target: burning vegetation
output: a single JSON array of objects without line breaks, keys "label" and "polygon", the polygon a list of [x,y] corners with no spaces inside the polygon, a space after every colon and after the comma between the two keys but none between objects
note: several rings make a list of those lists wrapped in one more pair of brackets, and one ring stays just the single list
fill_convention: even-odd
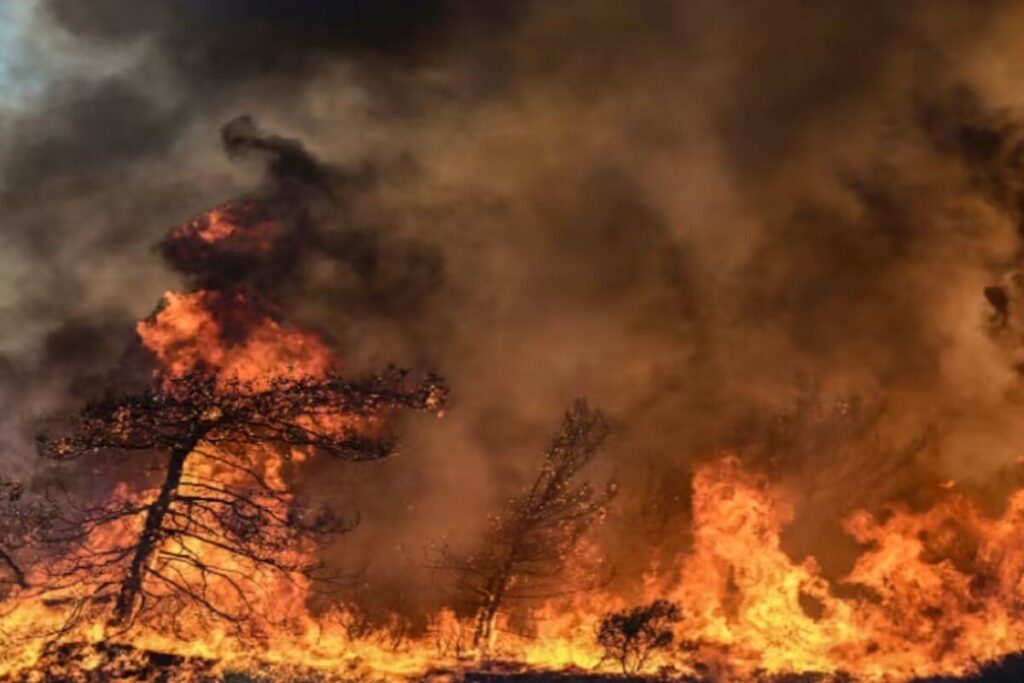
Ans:
[{"label": "burning vegetation", "polygon": [[[38,106],[76,112],[75,121],[12,117],[9,127],[37,143],[0,148],[0,209],[19,230],[10,242],[50,265],[19,270],[4,260],[1,306],[29,310],[0,347],[0,501],[0,683],[192,682],[196,683],[662,681],[694,683],[890,683],[1024,679],[1024,429],[1024,129],[1019,80],[1018,35],[993,18],[1022,19],[999,3],[870,3],[850,14],[833,3],[637,2],[303,2],[221,2],[146,3],[133,0],[34,0],[42,13],[109,59],[130,41],[142,60],[124,81],[54,86]],[[236,105],[304,139],[267,132]],[[208,158],[204,137],[219,129],[223,157]],[[85,227],[55,235],[39,228],[66,222]],[[974,33],[992,38],[975,56]]]},{"label": "burning vegetation", "polygon": [[[245,675],[404,678],[509,666],[716,680],[797,675],[834,679],[887,680],[972,672],[979,664],[1024,649],[1024,554],[1024,491],[1013,495],[1001,516],[989,516],[953,487],[923,511],[892,507],[880,515],[861,510],[848,516],[843,529],[863,549],[849,573],[835,583],[824,576],[813,556],[796,562],[782,549],[782,535],[794,516],[785,489],[735,455],[709,457],[691,473],[690,524],[674,531],[693,539],[681,553],[650,564],[640,583],[629,586],[606,560],[602,525],[614,509],[616,486],[591,484],[587,474],[613,432],[607,417],[580,399],[567,410],[530,483],[495,510],[474,542],[458,547],[424,538],[430,571],[452,588],[450,605],[431,615],[369,615],[338,572],[319,558],[318,549],[331,537],[353,531],[359,518],[333,509],[331,497],[306,501],[291,486],[302,468],[324,458],[346,467],[390,458],[398,444],[392,422],[403,410],[442,414],[449,390],[440,378],[395,370],[351,378],[319,334],[287,325],[274,299],[273,275],[292,267],[294,241],[308,217],[292,199],[271,165],[271,190],[216,209],[172,231],[160,253],[199,285],[193,292],[168,292],[153,315],[136,326],[138,342],[153,368],[141,385],[106,386],[59,435],[38,438],[42,456],[71,470],[59,487],[52,482],[26,496],[21,485],[4,483],[0,565],[6,586],[0,628],[4,640],[3,675],[10,680],[127,680],[158,676],[187,680],[245,680]],[[97,498],[75,490],[101,460],[145,463]],[[302,155],[296,143],[272,137],[255,146],[272,154]]]}]

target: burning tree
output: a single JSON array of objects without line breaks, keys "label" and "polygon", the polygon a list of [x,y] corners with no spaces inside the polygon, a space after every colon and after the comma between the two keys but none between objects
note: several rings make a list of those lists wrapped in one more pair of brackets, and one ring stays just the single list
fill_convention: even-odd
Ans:
[{"label": "burning tree", "polygon": [[195,606],[237,625],[254,613],[253,593],[265,588],[259,578],[269,572],[312,577],[317,567],[303,547],[309,535],[344,530],[348,523],[330,514],[307,515],[287,491],[279,472],[281,461],[319,451],[348,462],[382,459],[393,449],[393,439],[381,433],[378,422],[384,413],[399,408],[439,411],[447,391],[436,377],[409,387],[403,373],[394,372],[355,382],[334,375],[279,377],[260,382],[220,378],[197,372],[170,379],[140,394],[96,402],[84,408],[69,437],[39,440],[44,453],[61,461],[106,451],[159,451],[166,455],[160,482],[149,495],[116,494],[114,501],[70,517],[51,540],[76,544],[73,552],[49,569],[53,589],[76,591],[82,603],[114,602],[108,623],[127,629],[142,614],[166,617],[175,628],[183,607]]},{"label": "burning tree", "polygon": [[598,491],[588,482],[577,483],[578,475],[592,460],[608,436],[609,428],[605,416],[578,399],[565,414],[561,427],[545,454],[540,471],[531,485],[510,501],[502,512],[492,517],[490,527],[479,552],[465,556],[456,556],[445,549],[443,567],[454,571],[460,588],[471,596],[477,604],[472,647],[486,649],[492,643],[498,614],[509,601],[550,598],[566,592],[565,569],[579,551],[579,542],[587,530],[604,517],[615,491],[611,484]]},{"label": "burning tree", "polygon": [[681,620],[682,616],[680,609],[676,604],[666,600],[656,600],[650,603],[607,615],[599,624],[597,634],[597,641],[604,651],[606,659],[613,659],[619,663],[624,674],[633,674],[641,671],[654,651],[669,647],[674,639],[673,626]]}]

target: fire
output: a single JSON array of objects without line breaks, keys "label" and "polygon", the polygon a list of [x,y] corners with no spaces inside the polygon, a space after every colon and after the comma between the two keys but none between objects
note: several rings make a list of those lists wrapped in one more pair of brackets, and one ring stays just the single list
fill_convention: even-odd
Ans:
[{"label": "fire", "polygon": [[186,294],[171,292],[165,293],[163,306],[151,319],[138,323],[137,330],[140,340],[159,360],[161,376],[180,377],[201,367],[215,368],[220,378],[259,381],[275,377],[320,376],[337,365],[331,353],[315,334],[283,327],[251,302],[250,298],[240,292],[227,293],[202,291]]},{"label": "fire", "polygon": [[253,201],[228,204],[207,212],[192,220],[173,229],[160,246],[163,256],[178,269],[184,272],[193,273],[216,269],[217,265],[229,265],[235,267],[255,264],[271,256],[275,247],[283,237],[281,207]]},{"label": "fire", "polygon": [[[781,549],[780,534],[783,526],[792,519],[792,509],[764,482],[741,470],[736,460],[728,458],[699,470],[694,477],[694,552],[684,563],[677,586],[668,589],[668,595],[682,606],[693,622],[688,638],[728,648],[734,666],[750,669],[762,668],[774,671],[826,671],[833,668],[828,651],[843,635],[843,607],[833,602],[812,558],[796,563]],[[814,620],[801,605],[802,596],[822,602],[825,614]]]},{"label": "fire", "polygon": [[[482,655],[540,669],[578,668],[612,672],[617,668],[594,637],[607,614],[661,598],[678,605],[681,617],[671,623],[671,646],[659,648],[643,661],[646,669],[740,679],[761,673],[845,673],[866,681],[907,680],[917,676],[966,673],[982,662],[1024,649],[1024,489],[1011,497],[1003,515],[990,519],[954,485],[943,486],[939,503],[922,513],[895,506],[882,518],[860,510],[846,519],[845,530],[863,549],[849,574],[835,583],[825,579],[814,557],[792,558],[782,546],[782,532],[795,513],[785,491],[762,474],[745,469],[737,458],[727,455],[699,464],[692,475],[692,531],[692,546],[685,554],[651,568],[640,587],[615,583],[537,602],[513,625],[503,613],[496,632],[501,634],[486,653],[472,652],[473,617],[445,609],[428,617],[424,628],[410,636],[397,624],[352,635],[357,606],[342,604],[323,614],[309,611],[310,579],[288,568],[314,561],[316,548],[307,541],[290,544],[279,538],[281,572],[186,536],[160,538],[152,569],[164,582],[146,587],[145,599],[157,606],[146,620],[119,625],[108,619],[109,604],[85,599],[83,582],[75,579],[42,592],[30,587],[11,597],[0,613],[0,677],[47,666],[51,638],[86,644],[121,644],[145,650],[212,659],[221,668],[274,665],[310,668],[341,675],[367,671],[380,679],[406,679],[437,668],[465,666]],[[245,288],[208,288],[186,293],[168,292],[156,314],[136,326],[140,342],[157,360],[157,381],[170,386],[198,371],[213,372],[217,392],[261,391],[282,381],[325,377],[341,365],[317,334],[282,324],[270,305]],[[176,501],[210,501],[210,482],[228,491],[244,490],[250,477],[266,482],[266,491],[254,500],[267,515],[289,516],[294,500],[288,489],[288,471],[309,458],[309,448],[212,442],[185,454]],[[231,253],[266,254],[280,231],[272,219],[251,208],[218,209],[172,232],[164,248],[180,253],[199,247],[207,259]],[[30,574],[30,586],[45,586],[55,575],[78,576],[72,569],[86,557],[111,553],[144,529],[144,512],[160,491],[134,488],[122,481],[112,493],[123,511],[114,523],[88,529],[69,555]],[[181,583],[204,585],[202,600],[218,607],[213,612],[184,608],[171,596]],[[326,426],[336,431],[377,431],[376,416],[339,417]],[[189,524],[202,529],[215,523],[216,508],[196,502]],[[586,563],[599,565],[602,550],[589,540]],[[246,469],[225,466],[241,446]],[[199,418],[212,423],[221,418],[216,405]],[[309,428],[325,417],[303,416]]]},{"label": "fire", "polygon": [[[952,496],[922,514],[897,509],[883,522],[862,511],[848,518],[846,530],[867,548],[843,583],[861,589],[859,598],[843,597],[822,577],[813,557],[795,562],[782,549],[779,535],[793,513],[780,491],[762,477],[743,470],[735,458],[727,457],[700,466],[693,479],[694,546],[678,565],[649,575],[643,589],[646,598],[667,597],[681,605],[684,618],[676,628],[676,642],[686,646],[656,655],[652,665],[683,671],[716,667],[739,679],[757,672],[845,672],[864,680],[905,680],[916,676],[969,672],[978,662],[1021,649],[1024,639],[1019,598],[1024,562],[1019,550],[1024,532],[1024,491],[1014,496],[1004,516],[988,520],[964,497]],[[218,659],[225,666],[261,661],[339,671],[356,667],[398,680],[442,665],[455,666],[464,658],[471,624],[447,611],[432,618],[426,635],[396,643],[386,629],[354,640],[347,632],[345,609],[314,617],[304,609],[308,586],[274,583],[268,576],[255,579],[282,618],[258,645],[235,638],[228,629],[211,629],[187,643],[149,628],[112,637],[139,648]],[[592,637],[603,614],[629,604],[621,595],[600,591],[542,603],[531,612],[537,631],[533,637],[504,636],[491,655],[543,669],[575,667],[613,671]],[[51,608],[21,604],[2,618],[3,632],[11,634],[44,615],[55,624]],[[7,672],[31,664],[42,652],[30,649],[4,659]],[[113,635],[95,623],[82,636],[88,642],[109,641]],[[206,463],[201,476],[218,476]],[[90,538],[87,543],[104,544],[108,538]],[[806,606],[809,601],[818,605],[813,614]]]}]

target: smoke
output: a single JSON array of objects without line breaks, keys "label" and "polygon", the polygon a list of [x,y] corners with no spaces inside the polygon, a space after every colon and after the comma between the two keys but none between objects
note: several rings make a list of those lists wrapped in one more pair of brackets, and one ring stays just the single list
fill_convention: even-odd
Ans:
[{"label": "smoke", "polygon": [[[949,478],[994,502],[1018,476],[1021,387],[1021,107],[1012,22],[1024,9],[1020,3],[662,2],[292,2],[163,2],[47,0],[38,4],[33,31],[63,49],[88,56],[88,68],[48,71],[41,91],[3,117],[2,179],[5,360],[0,369],[4,463],[30,470],[27,440],[40,421],[69,410],[104,368],[118,364],[132,329],[168,288],[248,282],[272,295],[292,323],[322,331],[353,370],[395,363],[444,373],[453,387],[453,407],[443,422],[411,420],[400,458],[359,470],[312,470],[300,485],[359,508],[364,523],[326,555],[370,580],[395,603],[425,600],[413,587],[432,578],[420,569],[424,539],[472,540],[490,511],[528,476],[563,407],[582,394],[615,418],[618,434],[594,478],[614,473],[623,486],[618,509],[604,532],[627,579],[686,545],[688,473],[693,461],[731,448],[792,486],[801,507],[787,543],[792,554],[816,553],[830,573],[844,570],[836,520],[851,510],[897,498],[921,505]],[[285,216],[286,233],[268,258],[198,254],[166,233],[203,210],[242,198]]]}]

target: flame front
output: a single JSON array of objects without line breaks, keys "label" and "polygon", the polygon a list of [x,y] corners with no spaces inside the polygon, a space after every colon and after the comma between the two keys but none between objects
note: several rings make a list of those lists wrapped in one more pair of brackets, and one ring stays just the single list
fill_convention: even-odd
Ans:
[{"label": "flame front", "polygon": [[[1024,567],[1020,553],[1024,536],[1024,491],[1015,495],[1003,517],[987,520],[967,499],[954,495],[921,515],[897,509],[884,523],[861,511],[848,518],[847,530],[868,548],[842,583],[859,589],[857,598],[840,597],[820,573],[812,557],[797,563],[781,549],[780,534],[791,513],[779,492],[761,478],[742,470],[734,458],[727,457],[701,466],[693,478],[694,546],[676,565],[649,573],[642,588],[645,600],[665,596],[680,604],[685,618],[675,628],[677,647],[658,654],[649,666],[712,673],[715,678],[742,680],[756,672],[846,672],[862,680],[899,681],[921,676],[968,673],[980,664],[1024,647],[1024,627],[1019,598]],[[355,639],[347,629],[352,615],[343,607],[315,617],[306,610],[309,585],[258,573],[248,576],[249,600],[260,601],[277,617],[257,638],[242,638],[213,622],[180,622],[179,627],[203,625],[185,642],[172,632],[146,627],[112,637],[137,648],[214,658],[227,667],[269,662],[340,672],[363,669],[385,679],[415,676],[434,668],[465,665],[472,624],[447,611],[432,616],[423,636],[402,639],[386,628]],[[503,636],[489,656],[545,670],[576,667],[615,671],[593,640],[597,625],[605,614],[629,604],[625,596],[599,591],[538,605],[531,614],[536,630],[532,637]],[[67,617],[56,608],[24,599],[3,615],[2,628],[11,644],[47,625],[54,627]],[[5,654],[5,672],[40,665],[39,642],[30,638]],[[97,643],[112,638],[101,621],[79,632],[78,637]],[[198,479],[223,474],[200,458],[190,474]],[[821,607],[812,615],[803,605],[809,598]],[[268,473],[281,466],[265,453]],[[114,539],[90,538],[87,543],[98,547]]]},{"label": "flame front", "polygon": [[[606,587],[541,602],[529,608],[530,635],[501,635],[487,656],[542,669],[582,668],[615,671],[594,637],[603,616],[642,600],[669,599],[682,609],[671,646],[660,650],[646,663],[649,670],[696,672],[720,679],[795,672],[846,673],[864,680],[904,680],[932,674],[960,674],[1024,646],[1024,616],[1020,599],[1024,569],[1024,489],[1012,496],[1002,517],[989,518],[953,487],[930,509],[920,513],[894,507],[883,520],[861,510],[847,518],[844,529],[864,549],[849,574],[834,584],[825,579],[813,556],[796,561],[783,550],[780,536],[794,513],[784,491],[763,475],[745,470],[735,457],[723,456],[698,466],[688,486],[692,486],[692,529],[678,528],[679,536],[693,535],[690,550],[648,572],[640,586]],[[200,557],[221,570],[207,588],[217,603],[253,616],[241,625],[168,604],[168,609],[127,629],[113,629],[103,617],[72,622],[70,611],[84,588],[76,581],[44,595],[27,588],[6,603],[0,621],[5,647],[0,659],[0,673],[10,675],[48,667],[47,638],[127,644],[133,648],[212,658],[222,667],[275,663],[340,673],[362,670],[384,679],[403,679],[448,666],[470,666],[472,619],[447,609],[426,618],[427,627],[410,636],[397,625],[352,635],[356,608],[344,605],[314,615],[308,607],[311,587],[306,577],[272,572],[212,547],[165,540],[158,561],[186,581],[197,571],[181,558]],[[137,326],[139,338],[159,363],[158,380],[177,379],[201,368],[215,371],[219,384],[242,379],[256,388],[281,377],[322,376],[340,365],[317,334],[283,325],[243,289],[168,293],[160,310]],[[218,446],[206,446],[189,456],[182,478],[182,492],[198,494],[206,482],[242,487],[245,475],[263,478],[281,496],[261,502],[284,517],[291,501],[286,471],[308,459],[308,452],[250,445],[245,456],[252,469],[248,475],[222,465]],[[172,233],[172,239],[190,241],[204,248],[226,240],[239,253],[262,255],[276,234],[272,224],[261,222],[251,229],[233,224],[231,211],[219,210]],[[103,552],[139,532],[143,518],[136,512],[90,532],[63,563],[75,563],[77,554]],[[120,483],[113,495],[129,502],[148,503],[158,494]],[[313,560],[316,548],[303,544],[282,551],[289,566]],[[335,427],[374,430],[372,422],[354,420]],[[196,525],[210,522],[208,508],[194,510]],[[48,575],[39,570],[28,583],[45,584]],[[602,552],[595,542],[587,548],[597,562]],[[152,586],[156,600],[163,589]]]}]

